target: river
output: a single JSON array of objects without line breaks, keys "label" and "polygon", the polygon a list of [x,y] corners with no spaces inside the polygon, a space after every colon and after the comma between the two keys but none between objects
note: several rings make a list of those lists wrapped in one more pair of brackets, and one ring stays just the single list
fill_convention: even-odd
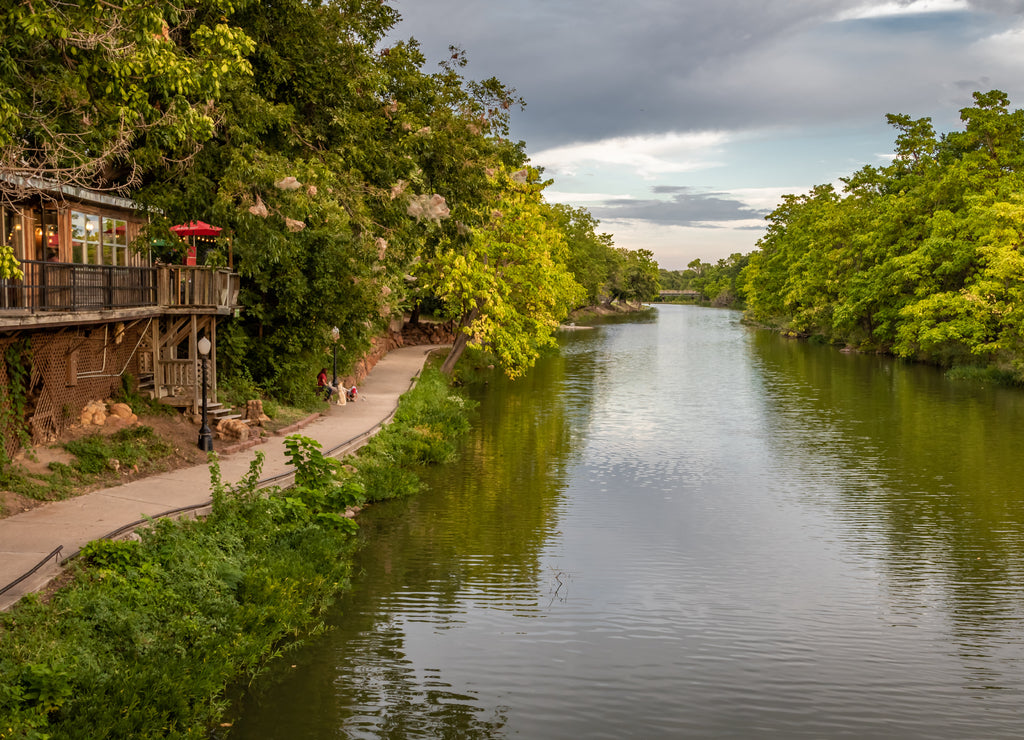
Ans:
[{"label": "river", "polygon": [[560,349],[517,383],[495,377],[479,392],[480,414],[459,462],[429,471],[429,489],[413,499],[374,507],[361,515],[359,574],[330,617],[331,630],[281,658],[251,689],[238,709],[231,738],[1020,738],[1024,732],[1024,392],[947,381],[938,370],[880,357],[849,354],[745,327],[733,311],[662,305],[653,317],[562,334]]}]

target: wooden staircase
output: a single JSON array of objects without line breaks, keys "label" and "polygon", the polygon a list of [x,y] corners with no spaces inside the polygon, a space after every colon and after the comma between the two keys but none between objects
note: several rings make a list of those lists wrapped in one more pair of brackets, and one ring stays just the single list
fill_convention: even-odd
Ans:
[{"label": "wooden staircase", "polygon": [[[227,419],[242,419],[242,413],[236,413],[234,408],[219,402],[207,402],[207,414],[209,426],[215,426],[219,421]],[[138,379],[137,391],[142,395],[165,402],[166,398],[158,398],[153,373],[141,373]],[[167,405],[180,405],[171,403]]]}]

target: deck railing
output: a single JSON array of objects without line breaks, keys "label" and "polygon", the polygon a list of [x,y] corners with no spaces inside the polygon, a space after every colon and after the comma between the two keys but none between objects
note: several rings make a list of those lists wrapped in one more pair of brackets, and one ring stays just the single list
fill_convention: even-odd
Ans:
[{"label": "deck railing", "polygon": [[21,263],[24,276],[21,280],[0,279],[0,313],[72,312],[76,311],[148,307],[229,309],[237,305],[239,286],[238,275],[229,270],[198,266],[162,265],[151,267],[103,266],[26,260]]}]

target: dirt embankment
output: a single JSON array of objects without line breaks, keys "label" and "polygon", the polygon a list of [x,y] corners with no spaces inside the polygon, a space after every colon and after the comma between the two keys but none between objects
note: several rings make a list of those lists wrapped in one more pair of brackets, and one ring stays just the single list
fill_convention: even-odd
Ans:
[{"label": "dirt embankment", "polygon": [[[116,466],[93,482],[76,486],[70,495],[74,496],[172,470],[204,464],[208,457],[198,446],[199,424],[188,415],[176,412],[172,415],[145,415],[131,422],[112,415],[106,416],[103,424],[77,424],[64,430],[56,440],[21,451],[14,456],[12,472],[33,477],[49,475],[52,471],[52,464],[70,465],[76,458],[63,448],[70,441],[94,434],[109,436],[130,425],[144,425],[152,428],[156,435],[172,447],[173,452],[156,464],[140,470]],[[450,323],[424,322],[413,325],[405,325],[402,331],[392,331],[374,340],[370,350],[343,379],[345,386],[358,385],[387,352],[399,347],[435,344],[450,344],[454,338],[454,326]],[[0,517],[11,516],[44,504],[46,500],[36,499],[8,490],[0,483]],[[215,430],[213,436],[214,452],[228,454],[239,445],[239,440],[228,437],[222,438]],[[273,434],[278,428],[295,421],[267,421],[260,431],[252,430],[251,444],[257,444],[262,436]]]}]

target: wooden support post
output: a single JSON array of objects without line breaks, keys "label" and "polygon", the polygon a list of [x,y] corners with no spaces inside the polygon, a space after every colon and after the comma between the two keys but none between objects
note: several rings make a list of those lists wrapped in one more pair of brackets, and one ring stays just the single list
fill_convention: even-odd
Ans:
[{"label": "wooden support post", "polygon": [[200,365],[198,349],[198,335],[197,316],[192,313],[190,324],[189,354],[192,361],[192,371],[191,375],[192,381],[193,407],[193,411],[197,410],[200,406],[201,402],[200,375]]}]

